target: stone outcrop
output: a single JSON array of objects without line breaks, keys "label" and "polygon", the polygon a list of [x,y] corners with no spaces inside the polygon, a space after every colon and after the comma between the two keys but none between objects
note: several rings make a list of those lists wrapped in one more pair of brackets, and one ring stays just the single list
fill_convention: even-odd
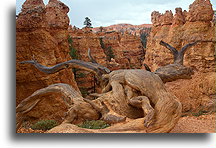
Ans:
[{"label": "stone outcrop", "polygon": [[170,11],[166,11],[165,14],[164,13],[161,17],[161,25],[171,25],[173,20],[173,14],[171,10]]},{"label": "stone outcrop", "polygon": [[51,29],[55,29],[57,28],[66,30],[67,28],[68,30],[69,24],[69,16],[68,18],[67,14],[69,11],[68,5],[67,7],[64,3],[63,3],[57,0],[50,0],[48,4],[46,6],[46,19],[48,24],[50,28]]},{"label": "stone outcrop", "polygon": [[157,26],[161,25],[161,15],[162,17],[161,13],[158,12],[160,11],[153,11],[151,14],[151,20],[154,27],[158,27]]},{"label": "stone outcrop", "polygon": [[[49,75],[44,74],[36,69],[30,65],[23,65],[18,62],[35,59],[40,63],[48,66],[52,66],[58,63],[66,61],[71,59],[69,55],[68,37],[68,33],[69,19],[67,15],[69,9],[66,5],[59,1],[55,0],[50,0],[47,6],[44,5],[43,0],[27,0],[22,6],[22,10],[18,17],[16,21],[16,93],[16,102],[17,104],[37,90],[45,87],[51,84],[60,82],[69,84],[78,89],[76,82],[75,82],[73,73],[70,69],[61,71],[55,74]],[[60,122],[64,112],[67,108],[61,101],[60,96],[58,94],[50,96],[43,96],[48,98],[43,100],[33,111],[29,112],[29,117],[36,119],[45,119],[43,118],[54,119]]]},{"label": "stone outcrop", "polygon": [[210,0],[195,0],[194,3],[189,6],[189,11],[187,17],[186,16],[187,21],[191,22],[202,21],[211,21],[214,13],[213,12],[212,3],[211,5]]},{"label": "stone outcrop", "polygon": [[[193,4],[191,4],[188,12],[184,11],[180,8],[176,8],[176,12],[172,19],[171,11],[167,11],[164,15],[156,11],[152,13],[152,22],[153,24],[152,31],[148,39],[145,61],[143,62],[150,66],[153,71],[159,67],[166,65],[173,62],[172,55],[169,50],[161,46],[159,43],[162,40],[168,43],[174,47],[180,49],[187,44],[195,41],[199,41],[196,45],[192,47],[186,52],[184,61],[184,65],[191,67],[194,69],[195,74],[191,80],[179,80],[175,82],[171,82],[166,84],[169,90],[173,92],[180,100],[183,104],[183,111],[186,112],[202,110],[206,111],[214,109],[215,101],[215,35],[215,26],[211,23],[213,16],[213,11],[212,6],[209,0],[195,0]],[[171,19],[173,21],[170,23]]]},{"label": "stone outcrop", "polygon": [[176,8],[175,10],[176,12],[174,16],[172,24],[175,25],[181,25],[185,24],[186,20],[186,14],[187,12],[186,11],[182,12],[182,8]]}]

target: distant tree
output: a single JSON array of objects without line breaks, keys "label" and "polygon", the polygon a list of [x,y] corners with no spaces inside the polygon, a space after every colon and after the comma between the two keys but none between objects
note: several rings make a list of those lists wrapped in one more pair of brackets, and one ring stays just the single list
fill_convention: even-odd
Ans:
[{"label": "distant tree", "polygon": [[86,16],[84,23],[85,27],[90,28],[92,27],[91,20],[87,17]]},{"label": "distant tree", "polygon": [[109,47],[106,49],[107,60],[110,62],[112,58],[116,58],[115,57],[113,50],[111,46],[107,46]]},{"label": "distant tree", "polygon": [[70,55],[72,59],[79,59],[78,51],[73,47],[73,41],[71,36],[68,37],[69,49],[70,50],[69,55]]},{"label": "distant tree", "polygon": [[[72,59],[79,59],[79,54],[77,50],[73,47],[73,41],[71,36],[68,37],[69,49],[69,55],[70,55]],[[74,74],[75,80],[77,76],[78,69],[74,68],[72,68],[72,70]]]},{"label": "distant tree", "polygon": [[99,38],[100,44],[102,49],[103,49],[106,56],[106,59],[110,62],[112,58],[116,58],[115,57],[113,50],[111,46],[106,47],[103,41],[103,38]]},{"label": "distant tree", "polygon": [[146,32],[142,33],[141,34],[140,36],[141,42],[144,48],[146,48],[147,43],[147,39],[148,33],[144,33]]},{"label": "distant tree", "polygon": [[104,29],[101,25],[99,29],[101,33],[102,32],[103,32]]}]

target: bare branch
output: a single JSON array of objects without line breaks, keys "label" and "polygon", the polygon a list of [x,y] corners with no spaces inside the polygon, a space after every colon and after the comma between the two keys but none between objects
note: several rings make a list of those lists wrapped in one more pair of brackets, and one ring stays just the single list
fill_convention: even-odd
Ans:
[{"label": "bare branch", "polygon": [[145,64],[143,64],[146,70],[151,72],[151,70],[148,65],[144,63]]},{"label": "bare branch", "polygon": [[88,56],[91,62],[93,63],[97,63],[97,61],[92,57],[90,47],[88,50]]},{"label": "bare branch", "polygon": [[25,113],[31,110],[40,100],[40,99],[35,96],[38,96],[47,95],[49,93],[60,93],[66,97],[68,98],[65,100],[67,105],[70,106],[71,103],[73,98],[82,98],[81,94],[79,93],[69,85],[68,84],[60,83],[56,83],[58,84],[49,85],[48,87],[40,89],[36,91],[30,96],[23,100],[16,108],[16,112],[20,112],[24,114]]},{"label": "bare branch", "polygon": [[67,106],[70,106],[73,102],[73,100],[71,99],[78,98],[82,98],[81,94],[80,94],[74,89],[69,85],[67,84],[60,83],[56,84],[50,85],[48,87],[44,88],[41,89],[36,91],[30,96],[23,100],[16,108],[16,113],[17,125],[17,129],[20,127],[21,123],[18,123],[23,121],[24,115],[25,114],[31,110],[40,102],[42,98],[41,98],[35,97],[41,95],[39,96],[47,95],[50,93],[60,93],[66,97],[66,99],[64,100]]},{"label": "bare branch", "polygon": [[181,49],[179,53],[180,54],[183,56],[184,56],[184,54],[188,48],[189,48],[194,45],[198,43],[198,41],[195,42],[191,43],[190,43],[186,45],[182,48]]},{"label": "bare branch", "polygon": [[75,68],[80,69],[91,72],[99,76],[101,76],[103,74],[110,73],[110,70],[107,68],[96,63],[86,62],[79,60],[74,60],[76,59],[60,63],[51,67],[47,67],[38,63],[36,60],[27,61],[19,62],[22,64],[30,64],[34,65],[37,69],[45,73],[50,74],[55,73],[61,70],[68,68]]},{"label": "bare branch", "polygon": [[163,82],[164,83],[174,81],[178,79],[191,79],[193,74],[194,74],[193,69],[189,67],[185,67],[185,66],[178,64],[170,64],[168,65],[167,65],[163,67],[158,68],[154,73],[158,75],[161,79]]},{"label": "bare branch", "polygon": [[178,50],[177,52],[176,48],[173,47],[167,43],[161,40],[160,42],[160,46],[161,45],[165,47],[171,51],[173,53],[174,57],[174,62],[175,60],[176,59],[178,55]]},{"label": "bare branch", "polygon": [[171,51],[172,51],[172,52],[174,56],[174,64],[178,64],[183,65],[183,63],[184,55],[187,49],[192,46],[196,44],[198,41],[191,43],[190,43],[186,45],[179,51],[177,50],[173,47],[167,43],[163,42],[165,41],[160,41],[160,45],[161,45],[167,48]]}]

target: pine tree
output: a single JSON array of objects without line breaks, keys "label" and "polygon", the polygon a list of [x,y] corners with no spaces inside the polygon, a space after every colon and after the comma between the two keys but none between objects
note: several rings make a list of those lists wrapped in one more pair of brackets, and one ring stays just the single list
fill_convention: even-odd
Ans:
[{"label": "pine tree", "polygon": [[85,27],[90,28],[92,27],[91,20],[87,17],[86,16],[84,23]]}]

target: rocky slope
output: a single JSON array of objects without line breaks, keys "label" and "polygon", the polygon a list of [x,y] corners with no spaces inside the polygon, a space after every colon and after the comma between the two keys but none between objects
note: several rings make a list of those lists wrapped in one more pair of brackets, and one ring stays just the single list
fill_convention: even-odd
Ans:
[{"label": "rocky slope", "polygon": [[[22,6],[22,10],[21,12],[16,20],[16,93],[16,103],[18,104],[24,99],[35,91],[39,89],[43,88],[51,84],[60,82],[69,84],[78,90],[73,74],[71,70],[65,70],[51,75],[47,75],[39,71],[33,66],[27,64],[23,65],[18,62],[35,59],[43,65],[52,66],[58,63],[71,59],[68,53],[69,52],[68,41],[68,33],[69,19],[67,15],[69,9],[66,5],[59,1],[55,0],[50,0],[47,6],[44,5],[43,0],[26,0]],[[39,104],[33,111],[29,112],[29,116],[33,119],[54,119],[61,122],[63,115],[64,111],[67,109],[62,100],[57,94],[49,96],[45,96],[43,101],[39,103]]]},{"label": "rocky slope", "polygon": [[146,63],[154,70],[161,66],[163,66],[173,62],[173,57],[169,50],[161,46],[159,43],[162,40],[168,43],[174,47],[178,49],[182,48],[182,47],[187,44],[198,40],[201,41],[187,51],[184,60],[184,64],[194,68],[195,74],[191,80],[180,80],[172,82],[166,84],[169,91],[173,92],[181,101],[183,105],[183,112],[192,112],[202,110],[207,111],[214,110],[215,102],[215,25],[212,21],[213,15],[213,11],[212,6],[209,0],[195,0],[190,6],[188,12],[184,11],[180,8],[176,8],[176,12],[174,16],[171,11],[166,11],[163,15],[155,10],[152,14],[152,21],[153,25],[151,33],[148,42],[146,51],[146,55],[144,63]]}]

